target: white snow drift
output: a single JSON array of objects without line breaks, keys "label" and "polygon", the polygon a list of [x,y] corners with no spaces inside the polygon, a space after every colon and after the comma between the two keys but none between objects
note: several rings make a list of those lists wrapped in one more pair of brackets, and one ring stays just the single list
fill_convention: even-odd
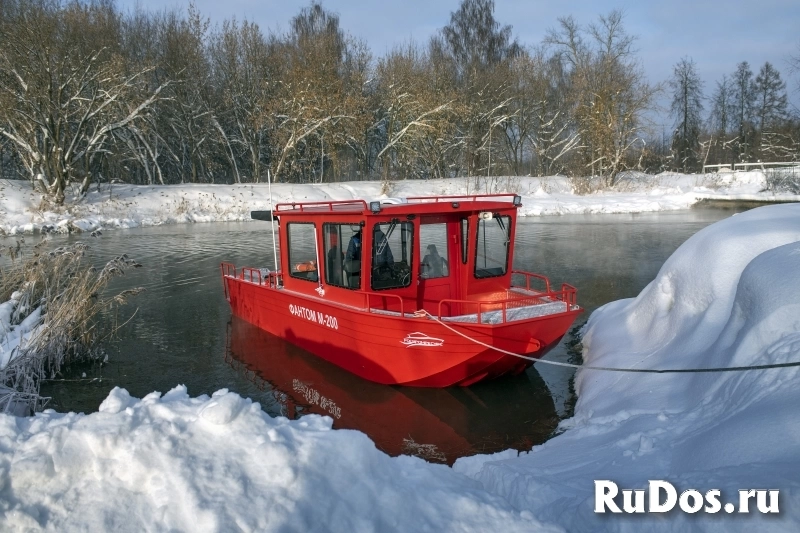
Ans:
[{"label": "white snow drift", "polygon": [[[756,525],[775,531],[800,530],[800,409],[800,367],[749,371],[681,374],[625,374],[583,370],[577,376],[578,401],[574,418],[565,422],[566,432],[519,458],[485,463],[478,472],[481,457],[462,460],[490,492],[501,495],[515,507],[531,511],[538,520],[557,523],[571,531],[594,530],[634,531],[644,527],[665,530],[751,531]],[[753,366],[800,361],[800,203],[760,208],[727,219],[703,229],[681,246],[637,298],[613,302],[595,311],[585,327],[584,352],[586,364],[626,368],[672,369]],[[781,515],[686,515],[676,511],[666,516],[603,516],[593,514],[594,479],[609,479],[626,488],[646,489],[649,479],[667,479],[680,490],[722,488],[722,502],[737,502],[737,489],[781,489]]]}]

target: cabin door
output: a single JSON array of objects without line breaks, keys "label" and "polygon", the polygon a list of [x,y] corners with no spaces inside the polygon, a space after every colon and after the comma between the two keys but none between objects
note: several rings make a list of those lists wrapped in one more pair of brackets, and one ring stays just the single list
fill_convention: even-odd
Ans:
[{"label": "cabin door", "polygon": [[[454,272],[454,267],[458,267],[457,252],[457,226],[443,217],[421,217],[420,223],[419,274],[418,283],[417,306],[435,315],[439,313],[439,301],[461,297],[455,291],[455,281],[457,277]],[[442,315],[451,315],[450,304],[446,303],[442,307]]]}]

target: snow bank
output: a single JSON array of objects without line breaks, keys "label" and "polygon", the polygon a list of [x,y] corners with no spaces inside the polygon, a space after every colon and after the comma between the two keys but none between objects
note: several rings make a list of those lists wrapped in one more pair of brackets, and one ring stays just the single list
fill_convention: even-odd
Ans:
[{"label": "snow bank", "polygon": [[516,511],[507,502],[482,490],[478,483],[442,465],[433,465],[413,457],[391,458],[378,451],[363,433],[345,430],[331,431],[331,418],[310,415],[296,421],[266,416],[258,404],[222,389],[210,397],[190,398],[182,385],[164,395],[155,392],[138,401],[116,387],[93,415],[47,411],[29,419],[0,415],[0,528],[4,531],[186,531],[198,532],[259,531],[487,531],[501,526],[503,531],[561,531],[558,527],[540,525],[529,513]]},{"label": "snow bank", "polygon": [[26,346],[33,337],[39,333],[42,316],[42,309],[38,307],[29,313],[27,317],[17,324],[12,324],[12,318],[16,312],[26,313],[27,309],[19,309],[21,293],[15,291],[7,302],[0,304],[0,372],[4,369]]},{"label": "snow bank", "polygon": [[[471,476],[518,508],[531,511],[539,520],[556,522],[571,531],[602,530],[619,531],[655,528],[661,531],[745,531],[766,527],[775,532],[800,530],[800,410],[800,367],[741,372],[681,374],[626,374],[581,370],[577,382],[578,399],[574,418],[563,423],[567,431],[521,458],[498,461],[487,459],[480,470],[474,457],[466,468],[457,462],[454,468]],[[586,363],[599,366],[646,368],[699,368],[749,366],[800,361],[800,203],[766,207],[739,214],[701,230],[677,250],[637,298],[613,302],[595,311],[584,328],[584,356]],[[622,488],[646,488],[649,479],[666,479],[681,490],[722,488],[722,501],[738,502],[737,489],[780,489],[781,516],[747,515],[690,515],[675,511],[665,516],[614,516],[593,514],[595,479],[612,479]]]},{"label": "snow bank", "polygon": [[[479,194],[489,191],[513,192],[524,196],[520,215],[533,216],[567,214],[634,213],[688,208],[700,199],[723,199],[728,198],[798,201],[800,197],[762,193],[766,183],[763,173],[753,172],[694,175],[665,173],[654,176],[640,173],[626,173],[613,190],[584,195],[576,195],[572,185],[581,181],[558,176],[540,178],[518,177],[465,178],[391,182],[387,191],[381,182],[369,181],[316,184],[274,184],[272,188],[275,202],[369,199],[384,197]],[[0,235],[30,233],[37,231],[91,231],[115,227],[124,228],[189,222],[250,221],[250,211],[271,209],[267,184],[139,186],[118,184],[95,186],[82,199],[69,194],[66,206],[56,207],[43,201],[41,194],[33,191],[29,182],[0,180]]]}]

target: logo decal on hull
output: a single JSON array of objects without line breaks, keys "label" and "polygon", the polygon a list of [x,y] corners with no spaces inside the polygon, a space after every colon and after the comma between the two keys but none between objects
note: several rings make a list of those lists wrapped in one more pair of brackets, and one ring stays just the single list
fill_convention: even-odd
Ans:
[{"label": "logo decal on hull", "polygon": [[443,339],[435,338],[426,335],[426,334],[419,332],[415,332],[409,334],[400,342],[408,347],[417,346],[428,346],[433,347],[442,346],[444,342]]}]

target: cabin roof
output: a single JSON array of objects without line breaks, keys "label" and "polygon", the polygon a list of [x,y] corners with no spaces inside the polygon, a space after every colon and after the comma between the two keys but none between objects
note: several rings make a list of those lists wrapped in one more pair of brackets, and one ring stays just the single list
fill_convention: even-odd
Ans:
[{"label": "cabin roof", "polygon": [[[390,214],[394,215],[421,214],[450,214],[454,212],[469,212],[517,208],[520,204],[520,197],[512,194],[478,194],[474,195],[444,196],[432,196],[401,198],[385,198],[367,202],[363,200],[326,201],[278,203],[273,214],[277,217],[290,216],[357,214],[366,216]],[[380,210],[374,210],[379,204]]]}]

